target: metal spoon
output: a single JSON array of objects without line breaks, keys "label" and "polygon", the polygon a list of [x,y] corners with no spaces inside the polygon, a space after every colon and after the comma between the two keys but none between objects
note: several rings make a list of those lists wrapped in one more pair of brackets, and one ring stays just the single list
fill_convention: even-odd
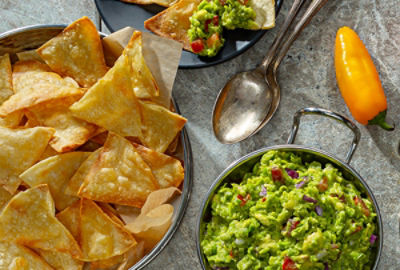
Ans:
[{"label": "metal spoon", "polygon": [[308,25],[312,18],[322,7],[329,0],[313,0],[295,27],[293,31],[281,46],[284,37],[288,31],[303,4],[307,0],[295,0],[282,27],[279,32],[262,64],[255,69],[237,74],[231,78],[220,92],[215,103],[213,113],[213,128],[216,138],[221,142],[227,144],[235,143],[245,139],[253,135],[258,131],[271,119],[279,105],[280,99],[280,88],[276,79],[276,72],[282,60],[292,44],[296,39],[304,28]]}]

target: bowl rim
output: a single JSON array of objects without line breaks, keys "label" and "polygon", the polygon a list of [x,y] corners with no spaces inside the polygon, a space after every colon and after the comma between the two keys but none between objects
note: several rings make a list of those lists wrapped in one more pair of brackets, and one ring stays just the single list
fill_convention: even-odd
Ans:
[{"label": "bowl rim", "polygon": [[198,215],[196,227],[196,239],[197,255],[203,270],[208,270],[205,257],[200,244],[200,235],[203,218],[206,211],[209,206],[209,202],[217,189],[223,183],[226,178],[234,169],[252,159],[262,155],[267,152],[272,150],[283,151],[291,151],[304,152],[327,159],[333,162],[335,166],[339,166],[339,169],[347,169],[354,178],[358,180],[365,189],[368,195],[371,199],[375,208],[377,219],[377,225],[379,226],[378,233],[378,241],[376,257],[372,267],[373,270],[377,269],[380,261],[383,245],[383,224],[379,206],[373,193],[366,182],[356,170],[349,164],[338,158],[334,155],[324,150],[306,146],[293,144],[283,144],[281,145],[277,145],[260,148],[239,158],[230,164],[227,168],[222,171],[214,181],[208,190],[201,204],[201,207]]},{"label": "bowl rim", "polygon": [[[176,214],[173,219],[170,227],[161,240],[155,245],[151,251],[144,256],[144,257],[128,269],[133,270],[138,270],[143,268],[159,255],[162,250],[167,246],[180,225],[186,212],[188,206],[193,184],[193,159],[191,145],[186,127],[184,126],[180,133],[180,139],[183,150],[184,176],[182,192],[180,196],[181,201],[176,209]],[[49,29],[62,31],[62,30],[69,25],[63,24],[34,24],[9,30],[0,34],[0,40],[23,33]],[[177,114],[180,114],[180,109],[173,95],[172,94],[171,99]],[[108,35],[102,32],[98,31],[101,38],[108,36]]]}]

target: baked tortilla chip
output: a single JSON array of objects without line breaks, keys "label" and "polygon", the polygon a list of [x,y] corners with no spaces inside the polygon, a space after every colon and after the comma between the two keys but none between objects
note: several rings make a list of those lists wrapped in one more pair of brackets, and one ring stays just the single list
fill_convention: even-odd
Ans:
[{"label": "baked tortilla chip", "polygon": [[145,250],[148,252],[159,242],[168,230],[172,222],[172,218],[174,209],[172,205],[168,204],[163,204],[145,214],[141,214],[135,221],[126,225],[125,228],[132,232],[136,238],[145,242]]},{"label": "baked tortilla chip", "polygon": [[0,242],[0,269],[5,270],[50,270],[54,269],[49,265],[39,256],[35,253],[29,249],[23,246],[17,244],[4,242]]},{"label": "baked tortilla chip", "polygon": [[27,60],[23,61],[17,61],[13,66],[13,71],[12,76],[14,91],[16,93],[20,91],[24,88],[35,82],[38,75],[32,76],[34,74],[44,72],[52,72],[50,68],[45,64],[36,60]]},{"label": "baked tortilla chip", "polygon": [[90,263],[90,269],[93,270],[105,269],[108,270],[115,269],[115,267],[112,267],[123,262],[124,260],[124,254],[121,254],[104,260],[94,261]]},{"label": "baked tortilla chip", "polygon": [[[27,83],[23,85],[20,89],[0,106],[0,116],[5,116],[16,111],[29,108],[38,104],[48,101],[69,97],[75,97],[80,98],[83,94],[83,90],[72,86],[67,86],[64,80],[55,73],[47,72],[29,72],[29,74],[34,75],[38,75],[35,80],[34,83],[29,84]],[[51,80],[58,77],[65,83],[60,83],[61,85],[54,84],[53,82],[47,82],[46,80]]]},{"label": "baked tortilla chip", "polygon": [[14,128],[18,127],[21,122],[22,118],[23,118],[24,114],[22,111],[18,111],[13,113],[12,113],[4,117],[0,117],[0,126],[3,127]]},{"label": "baked tortilla chip", "polygon": [[183,117],[177,114],[172,112],[165,108],[161,106],[147,102],[139,101],[141,106],[142,116],[142,130],[143,136],[140,138],[143,144],[152,149],[161,153],[165,151],[168,147],[170,143],[174,140],[176,136],[183,127],[187,120]]},{"label": "baked tortilla chip", "polygon": [[12,73],[10,59],[8,54],[4,54],[6,55],[0,56],[0,104],[7,100],[10,96],[14,94],[12,83]]},{"label": "baked tortilla chip", "polygon": [[2,187],[0,187],[0,212],[3,208],[13,196],[12,194],[11,194],[6,190]]},{"label": "baked tortilla chip", "polygon": [[154,209],[161,205],[166,203],[173,198],[175,194],[181,194],[180,190],[174,187],[170,187],[168,188],[162,189],[154,191],[149,195],[146,201],[141,210],[141,214],[146,214],[150,212]]},{"label": "baked tortilla chip", "polygon": [[67,229],[56,219],[54,203],[51,197],[49,189],[47,185],[40,185],[19,193],[15,195],[3,210],[0,216],[0,238],[5,241],[9,242],[13,242],[33,248],[37,248],[45,250],[49,250],[68,253],[75,257],[81,257],[81,252],[78,245],[73,237]]},{"label": "baked tortilla chip", "polygon": [[69,231],[76,240],[80,239],[79,238],[79,234],[80,228],[79,230],[80,222],[80,204],[81,206],[80,200],[74,203],[57,214],[56,217]]},{"label": "baked tortilla chip", "polygon": [[150,167],[152,172],[156,179],[160,188],[177,187],[180,185],[184,178],[184,169],[180,161],[170,156],[155,151],[138,144],[133,144],[143,159]]},{"label": "baked tortilla chip", "polygon": [[52,251],[40,250],[39,248],[37,251],[44,260],[55,269],[60,270],[81,270],[83,267],[83,262],[73,258],[70,254]]},{"label": "baked tortilla chip", "polygon": [[44,63],[43,59],[40,56],[37,52],[36,49],[32,49],[34,50],[29,50],[15,53],[17,54],[18,60],[23,61],[34,60],[39,61]]},{"label": "baked tortilla chip", "polygon": [[117,270],[128,270],[135,264],[144,257],[145,254],[144,249],[144,241],[139,241],[138,244],[129,250],[124,254],[124,259],[122,263],[120,265]]},{"label": "baked tortilla chip", "polygon": [[104,213],[108,215],[113,221],[122,226],[124,226],[125,225],[123,221],[118,217],[118,213],[110,204],[101,202],[98,202],[98,206],[102,209]]},{"label": "baked tortilla chip", "polygon": [[144,22],[145,28],[151,31],[160,36],[172,39],[182,43],[185,50],[191,51],[190,40],[187,32],[190,28],[191,24],[189,19],[197,8],[202,0],[181,0],[168,8],[152,17]]},{"label": "baked tortilla chip", "polygon": [[98,148],[95,152],[91,153],[90,154],[87,159],[83,162],[75,173],[69,181],[65,190],[65,194],[67,194],[73,196],[78,196],[78,192],[86,176],[95,162],[98,158],[99,155],[103,148]]},{"label": "baked tortilla chip", "polygon": [[84,261],[93,261],[104,260],[124,253],[137,243],[131,234],[119,224],[114,222],[107,214],[105,214],[97,204],[90,200],[84,199],[81,200],[80,243],[82,249]]},{"label": "baked tortilla chip", "polygon": [[255,29],[269,29],[274,27],[275,25],[275,0],[250,0],[249,3],[250,7],[254,10],[256,14],[255,21],[258,27]]},{"label": "baked tortilla chip", "polygon": [[138,4],[142,5],[157,4],[161,6],[168,7],[172,5],[177,1],[175,0],[121,0],[124,2]]},{"label": "baked tortilla chip", "polygon": [[0,144],[2,148],[0,152],[0,185],[10,193],[14,194],[22,180],[18,176],[24,171],[33,165],[40,157],[44,151],[49,141],[54,133],[54,129],[50,128],[39,127],[26,129],[11,129],[0,127]]},{"label": "baked tortilla chip", "polygon": [[33,119],[42,126],[51,127],[55,129],[54,137],[51,139],[50,144],[57,152],[65,152],[73,150],[87,142],[97,129],[96,126],[85,121],[74,117],[68,107],[79,99],[79,97],[74,97],[72,98],[65,98],[50,102],[46,102],[29,108],[26,114],[29,120]]},{"label": "baked tortilla chip", "polygon": [[68,26],[58,35],[50,40],[40,47],[37,51],[43,60],[56,72],[64,76],[72,77],[83,87],[89,87],[96,83],[107,71],[107,67],[105,63],[101,40],[96,28],[92,21],[86,17],[82,17]]},{"label": "baked tortilla chip", "polygon": [[141,137],[141,125],[140,110],[138,102],[132,90],[131,72],[132,69],[128,58],[123,54],[116,62],[114,66],[108,71],[106,75],[87,91],[85,95],[77,102],[70,107],[73,115],[88,122],[93,123],[108,130],[124,136]]},{"label": "baked tortilla chip", "polygon": [[84,160],[88,157],[90,153],[84,152],[72,152],[50,157],[37,163],[21,174],[20,177],[25,183],[32,187],[42,184],[46,184],[48,185],[52,196],[54,200],[56,209],[58,210],[62,210],[77,201],[78,197],[71,196],[64,193],[64,191],[69,181]]},{"label": "baked tortilla chip", "polygon": [[116,134],[110,133],[103,150],[100,154],[97,160],[86,177],[78,193],[79,196],[98,201],[142,207],[149,193],[159,188],[157,183],[148,165],[143,160],[130,142],[126,139]]},{"label": "baked tortilla chip", "polygon": [[159,94],[159,89],[153,76],[151,72],[145,62],[142,52],[142,37],[141,32],[135,31],[132,36],[125,50],[126,55],[127,55],[132,66],[132,83],[134,92],[137,98],[146,98],[157,97]]}]

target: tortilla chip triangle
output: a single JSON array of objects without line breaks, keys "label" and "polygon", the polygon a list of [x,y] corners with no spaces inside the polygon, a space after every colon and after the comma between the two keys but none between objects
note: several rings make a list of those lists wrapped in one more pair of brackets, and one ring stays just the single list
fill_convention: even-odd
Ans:
[{"label": "tortilla chip triangle", "polygon": [[179,132],[183,127],[187,120],[183,117],[177,114],[172,112],[165,108],[161,106],[147,102],[140,101],[140,104],[142,112],[142,123],[143,121],[142,131],[143,135],[140,139],[143,144],[150,148],[154,150],[162,153],[167,149],[169,145],[175,138]]},{"label": "tortilla chip triangle", "polygon": [[29,120],[36,121],[40,126],[52,127],[56,130],[54,136],[50,142],[50,145],[58,152],[65,152],[73,150],[87,142],[97,129],[96,126],[85,121],[74,117],[68,107],[79,99],[79,97],[72,97],[56,100],[57,101],[43,103],[35,106],[26,111],[26,114]]},{"label": "tortilla chip triangle", "polygon": [[100,148],[95,151],[91,153],[87,159],[83,162],[67,184],[65,191],[66,194],[74,196],[78,196],[78,192],[86,176],[89,172],[91,168],[98,158],[99,155],[103,148]]},{"label": "tortilla chip triangle", "polygon": [[141,137],[141,126],[140,109],[137,100],[132,89],[131,72],[132,68],[127,57],[122,54],[113,67],[108,71],[106,75],[90,88],[84,96],[77,102],[70,107],[73,115],[88,122],[93,123],[108,130],[124,136]]},{"label": "tortilla chip triangle", "polygon": [[4,146],[0,152],[0,185],[13,195],[21,182],[20,178],[18,176],[24,171],[33,165],[38,160],[48,144],[49,141],[54,133],[54,129],[50,128],[40,127],[24,129],[9,129],[0,127],[0,145]]},{"label": "tortilla chip triangle", "polygon": [[4,242],[0,242],[0,269],[9,270],[23,270],[27,269],[32,270],[52,270],[53,268],[49,265],[39,256],[35,253],[29,249],[23,246],[17,244]]},{"label": "tortilla chip triangle", "polygon": [[141,32],[135,31],[132,36],[125,50],[126,55],[127,55],[132,66],[132,83],[134,92],[137,98],[148,98],[155,97],[159,95],[159,90],[155,80],[151,72],[145,62],[142,52],[142,37]]},{"label": "tortilla chip triangle", "polygon": [[0,105],[12,95],[14,94],[12,83],[12,73],[10,59],[8,54],[4,54],[6,55],[0,56]]},{"label": "tortilla chip triangle", "polygon": [[56,72],[65,76],[73,77],[82,87],[89,87],[96,83],[107,71],[107,67],[105,63],[101,41],[98,33],[96,27],[90,19],[86,17],[82,17],[68,26],[58,35],[41,46],[37,51],[44,61]]},{"label": "tortilla chip triangle", "polygon": [[80,240],[80,244],[82,248],[83,256],[83,261],[94,261],[107,259],[124,253],[136,244],[136,241],[130,233],[120,225],[116,223],[106,214],[102,210],[95,202],[85,199],[81,200]]},{"label": "tortilla chip triangle", "polygon": [[36,250],[45,261],[55,269],[60,270],[82,270],[83,266],[83,262],[73,258],[70,254],[53,251],[43,250],[37,249],[39,250]]},{"label": "tortilla chip triangle", "polygon": [[126,139],[116,134],[110,133],[103,150],[100,154],[97,160],[86,177],[79,191],[79,196],[98,201],[141,207],[145,201],[147,197],[153,190],[158,189],[158,185],[148,165],[143,160],[130,142]]},{"label": "tortilla chip triangle", "polygon": [[72,152],[50,157],[37,163],[21,174],[20,177],[25,183],[32,187],[42,184],[46,184],[48,185],[56,206],[57,210],[63,210],[79,199],[76,197],[65,194],[64,191],[69,181],[84,160],[88,157],[90,153],[84,152]]},{"label": "tortilla chip triangle", "polygon": [[160,187],[160,188],[177,187],[180,185],[184,178],[184,169],[180,161],[172,157],[145,147],[138,144],[134,144],[135,147],[144,161],[148,164]]},{"label": "tortilla chip triangle", "polygon": [[8,204],[3,210],[0,216],[0,238],[5,241],[9,242],[13,242],[33,248],[39,248],[45,250],[49,250],[61,252],[66,252],[70,254],[74,257],[80,257],[81,253],[80,248],[71,234],[55,217],[55,210],[54,203],[51,197],[49,189],[47,185],[40,185],[19,193],[12,198]]},{"label": "tortilla chip triangle", "polygon": [[81,206],[80,200],[74,203],[57,214],[56,217],[69,231],[76,240],[80,239],[79,238],[80,214],[80,204]]},{"label": "tortilla chip triangle", "polygon": [[191,23],[190,23],[189,19],[192,15],[202,0],[181,0],[176,3],[168,8],[152,17],[144,22],[145,28],[151,31],[160,36],[168,38],[173,39],[183,44],[185,49],[191,51],[190,41],[187,32],[190,28]]}]

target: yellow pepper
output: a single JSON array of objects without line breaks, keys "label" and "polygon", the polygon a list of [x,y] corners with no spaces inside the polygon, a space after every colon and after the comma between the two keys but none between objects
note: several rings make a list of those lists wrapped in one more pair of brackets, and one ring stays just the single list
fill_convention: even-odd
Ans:
[{"label": "yellow pepper", "polygon": [[338,30],[336,37],[335,50],[335,65],[337,82],[342,95],[353,117],[360,123],[364,125],[368,124],[372,125],[376,124],[387,130],[392,130],[395,128],[385,122],[387,107],[387,102],[378,73],[370,56],[365,46],[356,33],[348,27],[343,27]]}]

